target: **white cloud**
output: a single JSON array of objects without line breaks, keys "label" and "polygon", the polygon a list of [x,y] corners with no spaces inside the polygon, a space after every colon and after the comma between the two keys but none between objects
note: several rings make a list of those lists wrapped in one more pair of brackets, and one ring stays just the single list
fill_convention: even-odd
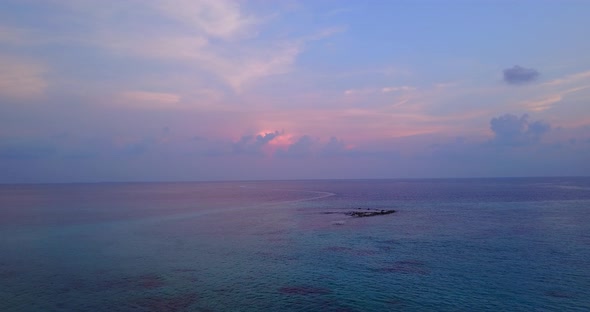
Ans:
[{"label": "white cloud", "polygon": [[240,6],[239,2],[227,0],[162,0],[154,2],[154,8],[174,20],[182,23],[211,37],[226,39],[234,39],[248,34],[260,20],[244,13]]}]

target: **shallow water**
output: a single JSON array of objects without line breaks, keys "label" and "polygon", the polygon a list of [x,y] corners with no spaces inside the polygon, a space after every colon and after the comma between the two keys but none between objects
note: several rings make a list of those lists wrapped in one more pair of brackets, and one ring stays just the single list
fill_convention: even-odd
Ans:
[{"label": "shallow water", "polygon": [[[498,311],[584,311],[590,308],[590,178],[530,178],[523,179],[276,181],[255,182],[21,185],[1,185],[0,193],[0,311],[397,311]],[[354,219],[341,213],[359,208],[396,209],[395,214]]]}]

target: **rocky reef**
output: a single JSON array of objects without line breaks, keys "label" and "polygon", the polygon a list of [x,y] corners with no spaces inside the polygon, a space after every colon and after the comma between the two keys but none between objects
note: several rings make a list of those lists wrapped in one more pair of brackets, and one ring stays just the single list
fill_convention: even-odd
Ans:
[{"label": "rocky reef", "polygon": [[369,209],[361,210],[361,208],[357,208],[357,210],[353,211],[345,212],[344,214],[349,216],[356,217],[367,217],[391,214],[397,212],[394,210],[381,210]]}]

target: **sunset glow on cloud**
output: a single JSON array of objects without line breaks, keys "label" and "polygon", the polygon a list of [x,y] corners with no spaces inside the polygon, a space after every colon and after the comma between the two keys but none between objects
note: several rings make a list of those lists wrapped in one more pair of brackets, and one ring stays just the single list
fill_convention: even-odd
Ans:
[{"label": "sunset glow on cloud", "polygon": [[589,2],[533,2],[397,1],[366,3],[355,1],[276,1],[200,0],[52,1],[38,2],[10,0],[0,3],[0,182],[137,181],[174,180],[451,177],[499,176],[590,175],[590,42],[587,38]]}]

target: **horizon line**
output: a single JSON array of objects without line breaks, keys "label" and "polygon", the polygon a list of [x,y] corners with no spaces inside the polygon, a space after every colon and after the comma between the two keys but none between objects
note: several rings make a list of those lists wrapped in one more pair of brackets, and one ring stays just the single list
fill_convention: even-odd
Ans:
[{"label": "horizon line", "polygon": [[225,180],[221,179],[207,180],[159,180],[137,181],[130,180],[126,181],[83,181],[61,182],[0,182],[0,186],[13,185],[48,185],[71,184],[153,184],[176,183],[212,183],[235,182],[270,182],[325,181],[356,181],[385,180],[397,181],[412,180],[470,180],[503,179],[518,179],[569,178],[590,178],[590,176],[482,176],[478,177],[416,177],[394,178],[310,178],[288,179],[231,179]]}]

